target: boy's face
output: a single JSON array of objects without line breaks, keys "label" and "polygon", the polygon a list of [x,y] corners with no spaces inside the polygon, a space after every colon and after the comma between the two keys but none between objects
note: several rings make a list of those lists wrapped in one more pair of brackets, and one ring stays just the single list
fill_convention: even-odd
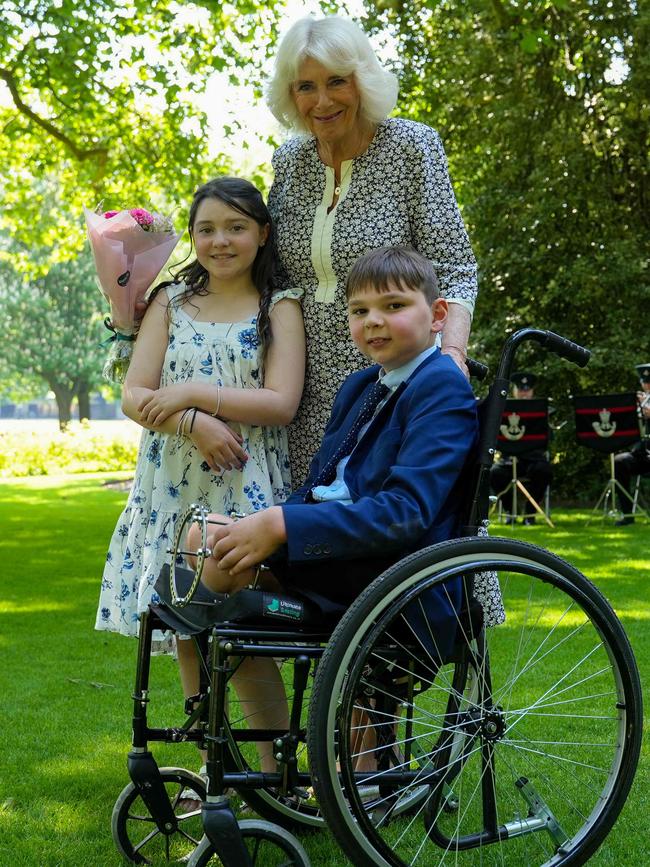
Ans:
[{"label": "boy's face", "polygon": [[378,292],[371,286],[367,286],[356,292],[348,301],[348,316],[351,335],[355,344],[364,355],[384,367],[386,371],[395,369],[410,361],[434,343],[436,333],[442,330],[447,317],[447,302],[438,298],[430,305],[422,292],[403,288],[393,283],[388,292]]}]

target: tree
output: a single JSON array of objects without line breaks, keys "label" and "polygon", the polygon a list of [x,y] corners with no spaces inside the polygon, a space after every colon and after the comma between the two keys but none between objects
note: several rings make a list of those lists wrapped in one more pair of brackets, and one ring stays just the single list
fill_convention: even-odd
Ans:
[{"label": "tree", "polygon": [[[275,1],[258,3],[248,0],[230,5],[211,2],[178,3],[173,0],[133,0],[129,4],[111,0],[0,0],[0,81],[6,88],[12,104],[0,110],[0,160],[5,171],[0,186],[3,203],[0,223],[23,248],[17,264],[22,271],[46,270],[50,263],[71,258],[81,248],[83,236],[82,205],[93,207],[104,199],[106,206],[151,206],[160,211],[167,202],[187,202],[197,184],[218,168],[207,157],[207,116],[197,108],[196,99],[214,70],[230,69],[234,78],[240,69],[262,59],[253,45],[271,43],[275,29]],[[56,207],[48,207],[42,179],[57,179]],[[41,255],[34,258],[34,247],[41,249]]]},{"label": "tree", "polygon": [[106,347],[99,345],[107,333],[97,312],[99,291],[96,286],[94,264],[90,255],[86,254],[74,260],[54,265],[45,276],[31,280],[4,266],[0,271],[0,339],[6,350],[3,362],[4,381],[9,374],[24,383],[43,381],[56,397],[60,425],[63,429],[70,422],[72,399],[78,397],[80,418],[89,417],[89,393],[100,384],[102,364],[106,356]]},{"label": "tree", "polygon": [[[559,417],[572,415],[569,393],[634,390],[633,367],[647,343],[644,326],[649,288],[647,251],[650,247],[650,218],[648,177],[650,81],[650,16],[644,5],[626,0],[549,0],[508,3],[471,0],[466,3],[380,0],[369,5],[368,26],[390,31],[396,43],[401,81],[401,112],[439,128],[446,146],[457,191],[479,263],[481,289],[473,328],[472,351],[477,357],[493,362],[506,334],[527,324],[553,330],[591,347],[593,359],[584,371],[531,349],[520,358],[520,365],[533,365],[541,376],[537,392],[555,395]],[[566,493],[580,487],[580,475],[595,464],[591,455],[576,452],[569,424],[555,439],[560,456],[571,452],[571,467],[562,467]]]}]

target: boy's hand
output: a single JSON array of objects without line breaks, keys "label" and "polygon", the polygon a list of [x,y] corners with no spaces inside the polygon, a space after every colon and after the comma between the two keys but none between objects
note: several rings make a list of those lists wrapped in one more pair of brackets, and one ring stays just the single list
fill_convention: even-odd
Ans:
[{"label": "boy's hand", "polygon": [[241,470],[249,457],[242,447],[243,438],[226,423],[205,413],[198,411],[190,437],[212,470],[216,472],[235,469]]},{"label": "boy's hand", "polygon": [[188,391],[183,385],[179,384],[156,389],[139,404],[138,409],[145,422],[154,427],[161,424],[174,413],[190,406]]},{"label": "boy's hand", "polygon": [[219,526],[215,529],[212,555],[220,569],[226,570],[232,575],[236,575],[261,562],[286,541],[286,529],[282,510],[278,505],[258,512],[226,526]]}]

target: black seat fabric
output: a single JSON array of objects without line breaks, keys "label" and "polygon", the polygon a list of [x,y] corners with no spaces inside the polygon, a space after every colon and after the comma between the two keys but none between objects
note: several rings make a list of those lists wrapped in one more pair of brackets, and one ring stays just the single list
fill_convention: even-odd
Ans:
[{"label": "black seat fabric", "polygon": [[[260,589],[245,589],[231,595],[214,593],[200,583],[189,603],[181,606],[172,602],[170,583],[170,566],[164,565],[154,586],[160,601],[150,607],[162,621],[173,630],[182,634],[197,634],[215,625],[229,624],[263,627],[267,629],[308,628],[320,628],[333,626],[345,609],[341,606],[335,606],[326,600],[321,604],[318,595],[291,590],[291,594],[280,594]],[[177,594],[183,597],[188,593],[194,579],[194,572],[177,566],[175,573]]]}]

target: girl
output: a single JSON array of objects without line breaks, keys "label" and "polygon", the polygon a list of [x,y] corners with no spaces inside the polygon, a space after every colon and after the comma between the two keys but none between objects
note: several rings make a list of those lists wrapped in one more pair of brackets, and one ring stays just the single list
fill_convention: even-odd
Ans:
[{"label": "girl", "polygon": [[[271,276],[274,264],[274,239],[270,216],[259,191],[245,179],[221,178],[206,183],[196,191],[189,213],[189,232],[197,258],[178,272],[173,283],[163,284],[145,313],[123,388],[122,406],[125,413],[144,427],[131,493],[111,539],[102,581],[96,628],[136,636],[139,616],[155,597],[153,586],[168,555],[166,551],[174,536],[174,524],[190,503],[200,503],[214,512],[252,512],[284,500],[290,491],[289,463],[285,427],[295,415],[303,388],[305,344],[298,289],[273,294]],[[198,663],[192,641],[177,640],[181,678],[186,697],[198,693]]]}]

